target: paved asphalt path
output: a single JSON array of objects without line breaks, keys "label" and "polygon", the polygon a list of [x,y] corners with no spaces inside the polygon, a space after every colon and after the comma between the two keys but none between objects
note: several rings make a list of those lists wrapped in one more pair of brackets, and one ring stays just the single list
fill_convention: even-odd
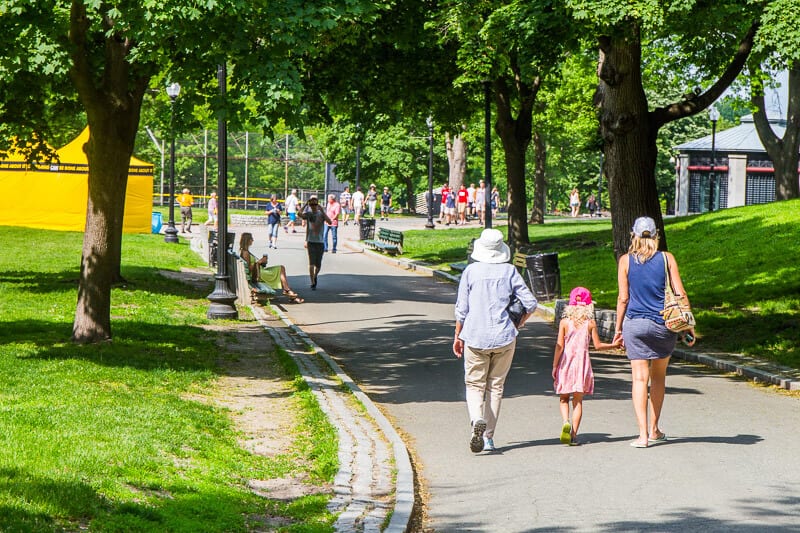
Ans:
[{"label": "paved asphalt path", "polygon": [[[410,272],[340,246],[337,254],[325,254],[317,291],[310,291],[302,234],[280,234],[278,250],[267,250],[263,232],[256,231],[255,252],[270,251],[270,262],[286,264],[291,286],[306,298],[306,304],[285,306],[292,319],[340,363],[347,373],[378,403],[405,435],[418,460],[417,471],[429,493],[426,526],[436,531],[526,532],[553,531],[721,531],[744,532],[800,531],[800,400],[695,366],[674,360],[669,370],[662,426],[670,441],[644,450],[629,447],[637,432],[630,397],[629,365],[624,357],[593,355],[597,391],[585,401],[581,435],[587,443],[578,447],[562,446],[558,439],[561,421],[550,377],[555,332],[541,320],[527,324],[520,336],[495,439],[498,453],[473,455],[468,449],[469,425],[464,398],[463,366],[451,353],[455,285]],[[357,239],[356,227],[341,228],[342,237]]]}]

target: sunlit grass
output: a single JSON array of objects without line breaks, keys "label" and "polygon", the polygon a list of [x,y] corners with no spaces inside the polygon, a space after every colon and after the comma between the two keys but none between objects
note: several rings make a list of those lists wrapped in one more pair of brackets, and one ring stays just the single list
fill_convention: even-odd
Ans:
[{"label": "sunlit grass", "polygon": [[[204,330],[210,286],[200,289],[161,276],[158,271],[202,264],[186,244],[165,244],[161,235],[125,235],[123,249],[122,274],[128,282],[112,290],[113,342],[79,347],[69,342],[75,303],[83,234],[0,227],[4,253],[0,258],[0,531],[220,531],[251,531],[250,518],[286,509],[285,520],[295,528],[330,532],[333,517],[326,509],[327,496],[306,497],[294,503],[305,512],[295,512],[290,504],[276,504],[253,494],[246,485],[247,479],[267,479],[304,472],[317,482],[331,481],[335,467],[336,442],[332,427],[320,423],[309,436],[304,424],[324,417],[309,394],[296,387],[303,425],[295,447],[273,457],[256,456],[240,448],[238,434],[225,411],[190,398],[211,393],[219,371],[217,362],[228,356],[218,346],[217,333]],[[282,380],[295,381],[297,369],[285,361]]]}]

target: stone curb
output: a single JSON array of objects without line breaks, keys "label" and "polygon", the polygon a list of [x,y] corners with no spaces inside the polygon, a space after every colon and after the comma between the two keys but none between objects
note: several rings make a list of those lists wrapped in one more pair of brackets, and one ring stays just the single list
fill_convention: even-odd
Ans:
[{"label": "stone curb", "polygon": [[414,503],[414,476],[407,448],[397,432],[382,413],[371,400],[329,355],[318,345],[277,306],[271,305],[273,312],[323,359],[362,404],[392,445],[396,470],[395,497],[394,509],[389,524],[383,531],[394,533],[401,533],[406,531],[412,514]]},{"label": "stone curb", "polygon": [[[713,368],[737,374],[757,382],[772,384],[787,390],[800,390],[800,377],[791,377],[781,373],[769,371],[708,354],[679,349],[675,349],[673,355],[680,359],[701,364]],[[418,265],[406,260],[386,256],[357,245],[350,244],[354,249],[362,251],[387,263],[407,269],[427,273],[438,279],[449,282],[458,283],[458,277],[445,272]],[[555,320],[555,310],[540,304],[534,314],[548,320]],[[787,373],[792,370],[787,368]]]}]

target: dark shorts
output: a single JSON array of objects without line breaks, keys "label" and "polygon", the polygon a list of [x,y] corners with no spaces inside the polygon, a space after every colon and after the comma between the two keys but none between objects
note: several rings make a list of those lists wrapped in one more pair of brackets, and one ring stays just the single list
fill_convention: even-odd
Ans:
[{"label": "dark shorts", "polygon": [[626,318],[623,323],[623,338],[627,354],[628,360],[641,360],[662,359],[670,356],[674,350],[677,338],[677,334],[667,329],[664,325],[647,318]]},{"label": "dark shorts", "polygon": [[307,242],[307,249],[309,260],[310,265],[320,268],[324,251],[324,243]]}]

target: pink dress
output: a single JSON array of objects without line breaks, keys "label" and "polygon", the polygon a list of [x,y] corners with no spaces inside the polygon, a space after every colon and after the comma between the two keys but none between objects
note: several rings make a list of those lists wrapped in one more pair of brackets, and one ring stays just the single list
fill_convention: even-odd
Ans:
[{"label": "pink dress", "polygon": [[589,343],[589,334],[588,329],[590,321],[585,321],[580,327],[576,328],[574,322],[569,318],[568,323],[564,343],[564,350],[559,362],[554,383],[556,394],[565,394],[577,392],[587,394],[593,394],[594,386],[594,378],[588,349]]}]

